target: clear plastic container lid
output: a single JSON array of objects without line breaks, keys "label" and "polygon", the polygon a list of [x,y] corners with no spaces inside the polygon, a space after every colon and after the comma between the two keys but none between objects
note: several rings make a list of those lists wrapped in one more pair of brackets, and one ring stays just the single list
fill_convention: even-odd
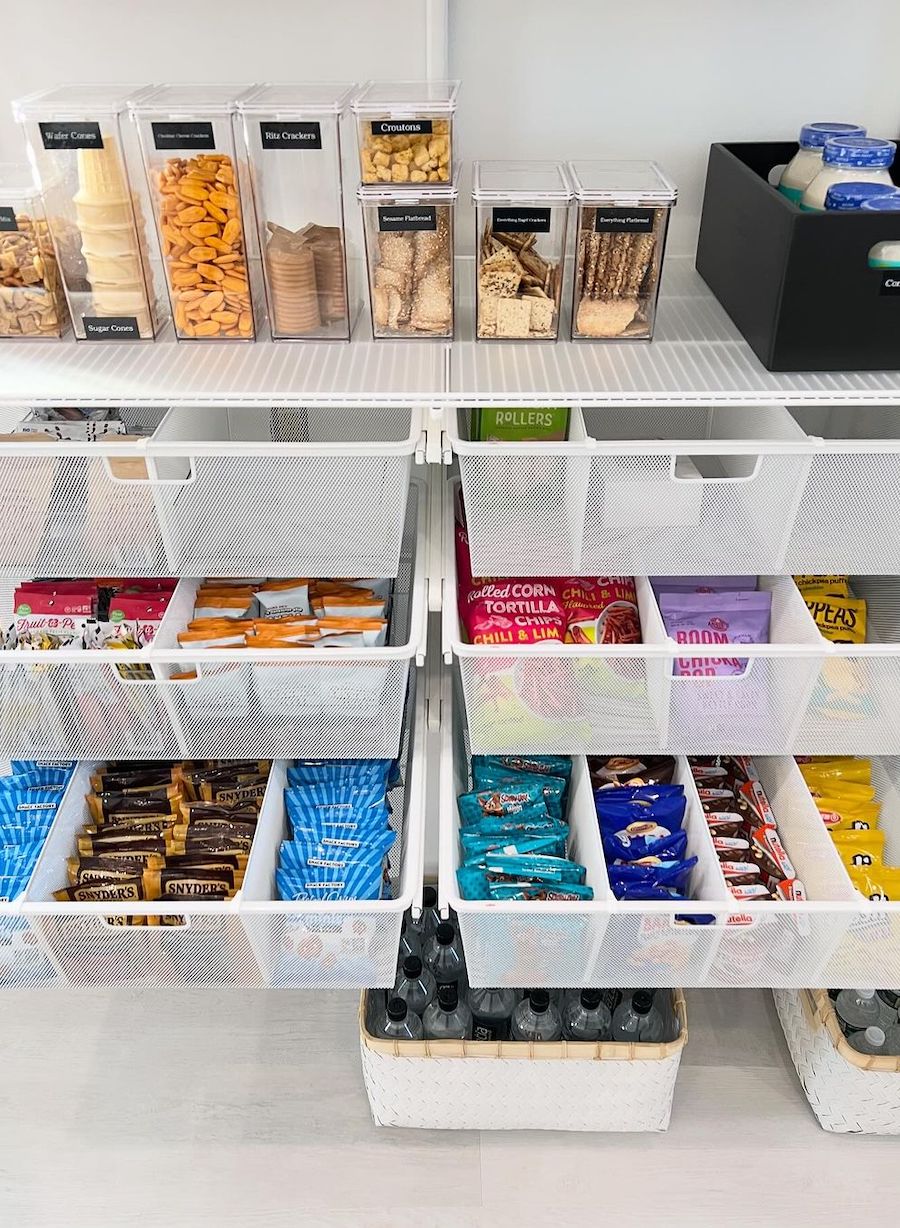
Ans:
[{"label": "clear plastic container lid", "polygon": [[12,102],[13,115],[16,121],[85,119],[96,113],[117,114],[126,110],[130,100],[141,93],[145,86],[133,84],[107,84],[103,85],[63,85],[29,94]]},{"label": "clear plastic container lid", "polygon": [[20,163],[0,163],[0,205],[31,202],[40,196],[40,190],[35,181],[31,167]]},{"label": "clear plastic container lid", "polygon": [[458,187],[455,174],[451,184],[430,184],[396,185],[392,184],[360,185],[357,189],[357,197],[362,205],[409,205],[417,203],[431,205],[444,205],[455,204],[458,198]]},{"label": "clear plastic container lid", "polygon": [[132,108],[137,115],[144,116],[192,117],[198,115],[226,116],[235,109],[235,99],[247,90],[246,84],[185,84],[153,86],[132,95],[130,102]]},{"label": "clear plastic container lid", "polygon": [[569,162],[568,168],[574,187],[576,201],[583,204],[644,203],[657,206],[673,206],[677,199],[677,188],[656,162],[637,160],[597,160]]},{"label": "clear plastic container lid", "polygon": [[390,81],[384,82],[370,80],[364,84],[352,102],[352,109],[358,115],[380,115],[386,111],[399,116],[406,115],[415,116],[421,113],[434,114],[452,114],[456,108],[460,80],[426,81]]},{"label": "clear plastic container lid", "polygon": [[563,163],[550,161],[475,161],[473,172],[473,200],[477,203],[486,203],[515,201],[530,202],[542,200],[564,204],[572,200],[572,189]]},{"label": "clear plastic container lid", "polygon": [[286,117],[292,114],[329,114],[338,115],[346,109],[355,88],[355,84],[343,82],[315,82],[311,83],[266,83],[254,86],[248,89],[236,99],[236,107],[242,113]]}]

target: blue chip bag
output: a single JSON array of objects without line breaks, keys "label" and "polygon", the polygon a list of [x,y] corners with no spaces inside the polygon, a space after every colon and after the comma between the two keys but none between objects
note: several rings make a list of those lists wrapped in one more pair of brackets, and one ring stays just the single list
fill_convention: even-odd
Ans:
[{"label": "blue chip bag", "polygon": [[496,900],[500,901],[519,900],[592,900],[594,895],[593,889],[587,885],[574,883],[556,884],[521,882],[497,882],[481,869],[470,867],[460,867],[457,871],[457,881],[461,897],[470,900]]},{"label": "blue chip bag", "polygon": [[572,761],[571,756],[483,755],[473,755],[472,760],[473,773],[476,766],[488,766],[503,771],[554,776],[562,778],[568,783],[571,777]]},{"label": "blue chip bag", "polygon": [[[635,861],[653,852],[660,855],[654,846],[682,828],[686,807],[686,801],[683,790],[678,786],[679,791],[658,796],[622,798],[621,794],[632,790],[603,791],[595,795],[596,808],[604,846],[609,860]],[[658,794],[660,790],[653,788],[647,792]]]},{"label": "blue chip bag", "polygon": [[668,860],[682,859],[687,853],[687,834],[683,831],[677,831],[665,836],[654,837],[652,833],[626,830],[614,833],[602,833],[602,842],[605,856],[609,865],[618,862],[631,863],[650,856]]},{"label": "blue chip bag", "polygon": [[659,900],[687,901],[688,897],[674,888],[644,883],[635,883],[622,886],[620,890],[613,890],[617,898],[624,901]]},{"label": "blue chip bag", "polygon": [[289,787],[296,787],[341,781],[364,782],[371,780],[383,781],[386,789],[394,787],[392,780],[397,770],[396,761],[385,759],[350,759],[346,760],[332,759],[296,760],[287,770],[287,783]]},{"label": "blue chip bag", "polygon": [[77,766],[78,761],[72,760],[11,760],[11,771],[14,776],[25,772],[38,771],[44,769],[64,771],[71,775]]},{"label": "blue chip bag", "polygon": [[27,821],[43,813],[52,817],[60,806],[63,794],[60,789],[26,788],[24,789],[0,789],[0,823],[5,819],[14,819],[19,822]]},{"label": "blue chip bag", "polygon": [[459,796],[458,804],[461,821],[466,825],[476,822],[485,817],[505,817],[522,813],[531,817],[540,813],[548,814],[541,783],[536,781],[508,791],[500,788],[469,792]]},{"label": "blue chip bag", "polygon": [[463,832],[460,837],[460,841],[466,865],[481,865],[486,854],[493,852],[502,852],[513,855],[538,854],[566,858],[566,841],[557,837],[516,836],[485,837]]},{"label": "blue chip bag", "polygon": [[504,772],[487,765],[477,766],[473,764],[472,772],[474,789],[480,791],[499,789],[509,791],[521,787],[526,787],[537,779],[541,781],[542,793],[549,814],[556,819],[562,819],[567,786],[566,781],[558,777],[545,776],[537,777],[521,773]]},{"label": "blue chip bag", "polygon": [[553,835],[567,839],[569,834],[569,828],[566,823],[550,818],[546,813],[532,817],[521,814],[499,819],[487,817],[467,826],[462,831],[483,836],[497,836],[507,834]]},{"label": "blue chip bag", "polygon": [[5,777],[0,777],[0,789],[9,790],[35,788],[63,792],[69,783],[72,773],[66,770],[45,768],[19,773]]},{"label": "blue chip bag", "polygon": [[561,858],[537,855],[510,855],[491,853],[485,857],[485,870],[488,874],[501,876],[507,879],[549,883],[584,883],[587,869],[582,865]]},{"label": "blue chip bag", "polygon": [[641,883],[670,887],[683,891],[687,889],[692,872],[699,859],[695,856],[682,860],[659,859],[651,857],[636,863],[613,864],[609,868],[609,878],[614,893],[618,894],[617,887]]}]

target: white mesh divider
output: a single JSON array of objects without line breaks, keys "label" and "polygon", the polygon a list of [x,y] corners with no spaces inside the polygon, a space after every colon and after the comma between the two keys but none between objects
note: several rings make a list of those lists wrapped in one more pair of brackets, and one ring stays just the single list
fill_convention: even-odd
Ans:
[{"label": "white mesh divider", "polygon": [[[75,854],[77,833],[89,816],[84,800],[91,765],[80,766],[75,782],[57,816],[25,897],[24,911],[40,936],[63,980],[72,985],[100,987],[126,985],[145,988],[255,986],[261,983],[260,971],[239,918],[237,901],[137,904],[131,908],[95,903],[62,903],[53,900],[53,892],[68,885],[66,859]],[[265,811],[278,791],[278,773],[274,770],[262,805]],[[141,918],[142,924],[128,924],[130,917]],[[159,924],[146,923],[158,917]]]},{"label": "white mesh divider", "polygon": [[398,569],[411,467],[421,431],[419,411],[385,407],[364,409],[290,408],[248,408],[237,411],[209,408],[173,409],[149,449],[156,477],[154,488],[172,568],[177,574],[316,575],[395,575]]},{"label": "white mesh divider", "polygon": [[820,436],[794,526],[783,570],[795,573],[887,573],[900,571],[900,405],[873,406],[844,407],[808,406],[792,409],[793,416],[810,436]]},{"label": "white mesh divider", "polygon": [[423,867],[425,804],[425,689],[416,697],[414,673],[409,696],[404,744],[400,758],[401,783],[390,793],[391,821],[399,836],[391,855],[392,899],[375,902],[278,902],[274,881],[281,839],[289,838],[283,793],[276,798],[264,830],[261,826],[248,866],[241,899],[241,917],[261,969],[266,987],[333,989],[393,986],[403,913],[420,898]]}]

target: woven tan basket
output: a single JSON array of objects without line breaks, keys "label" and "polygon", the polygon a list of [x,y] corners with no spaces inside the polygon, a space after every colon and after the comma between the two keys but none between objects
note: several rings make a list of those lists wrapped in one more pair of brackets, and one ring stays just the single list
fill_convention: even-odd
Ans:
[{"label": "woven tan basket", "polygon": [[360,1000],[360,1029],[363,1070],[373,1116],[378,1124],[424,1128],[493,1129],[538,1129],[616,1131],[663,1130],[668,1126],[679,1062],[689,1034],[683,992],[675,990],[673,1004],[682,1029],[678,1039],[667,1044],[552,1042],[399,1041],[376,1038],[366,1028],[366,994]]},{"label": "woven tan basket", "polygon": [[883,1057],[860,1054],[849,1045],[840,1028],[831,999],[825,990],[775,990],[773,996],[795,1067],[810,1105],[823,1128],[830,1131],[884,1134],[900,1134],[900,1057]]}]

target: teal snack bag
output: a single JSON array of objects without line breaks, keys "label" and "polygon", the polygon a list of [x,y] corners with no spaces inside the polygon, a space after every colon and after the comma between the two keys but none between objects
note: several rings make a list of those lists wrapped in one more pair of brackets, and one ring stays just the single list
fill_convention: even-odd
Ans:
[{"label": "teal snack bag", "polygon": [[475,791],[460,795],[458,802],[460,817],[464,825],[472,823],[485,816],[504,817],[521,813],[534,814],[547,813],[541,782],[537,782],[512,789],[497,788]]},{"label": "teal snack bag", "polygon": [[540,779],[544,800],[549,814],[554,818],[563,819],[563,808],[567,785],[566,781],[560,777],[545,776],[537,777],[528,774],[505,771],[492,766],[473,763],[472,772],[474,789],[481,791],[501,788],[508,791],[533,784],[536,779]]}]

